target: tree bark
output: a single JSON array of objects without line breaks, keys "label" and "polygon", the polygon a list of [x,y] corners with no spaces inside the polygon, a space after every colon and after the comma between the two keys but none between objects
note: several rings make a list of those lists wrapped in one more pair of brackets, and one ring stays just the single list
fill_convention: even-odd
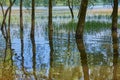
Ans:
[{"label": "tree bark", "polygon": [[[9,13],[8,26],[7,39],[8,37],[7,42],[8,40],[8,44],[9,42],[10,44],[7,45],[10,45],[11,43],[10,42],[11,42],[10,33],[10,29],[11,17],[11,9],[10,7]],[[9,0],[10,4],[12,4],[12,2],[13,1]]]},{"label": "tree bark", "polygon": [[4,17],[2,23],[1,30],[3,30],[3,26],[5,25],[5,21],[7,16],[7,14],[10,8],[12,7],[16,0],[14,0],[7,9],[4,15]]},{"label": "tree bark", "polygon": [[23,19],[22,6],[23,5],[22,2],[24,0],[20,0],[20,36],[23,40]]},{"label": "tree bark", "polygon": [[85,23],[86,12],[87,10],[88,0],[82,0],[80,7],[79,19],[78,22],[76,32],[76,39],[84,38],[83,37],[83,35]]},{"label": "tree bark", "polygon": [[49,31],[53,31],[52,22],[52,0],[49,0],[49,19],[48,23]]},{"label": "tree bark", "polygon": [[49,79],[47,80],[52,80],[52,74],[53,60],[53,50],[54,52],[53,47],[53,32],[52,19],[52,0],[49,0],[49,13],[48,26],[49,32],[48,30],[49,39],[50,53],[50,66],[49,75]]},{"label": "tree bark", "polygon": [[114,0],[114,3],[112,15],[112,31],[117,31],[117,27],[118,19],[118,0]]},{"label": "tree bark", "polygon": [[118,0],[114,0],[113,10],[112,15],[112,27],[111,31],[112,33],[113,47],[113,80],[118,80],[117,73],[117,72],[118,68],[117,70],[118,66],[117,67],[118,63],[118,58],[119,54],[118,49],[118,44],[117,33],[118,19]]},{"label": "tree bark", "polygon": [[31,22],[31,37],[35,36],[34,35],[35,27],[35,0],[32,0],[32,9]]},{"label": "tree bark", "polygon": [[[12,1],[14,2],[10,2],[10,5],[5,12],[4,14],[3,6],[1,5],[3,15],[3,19],[2,23],[1,28],[2,33],[5,39],[7,39],[8,33],[7,32],[6,25],[6,21],[5,23],[8,12],[11,8],[15,2],[17,0]],[[5,26],[5,30],[4,32],[4,28]]]}]

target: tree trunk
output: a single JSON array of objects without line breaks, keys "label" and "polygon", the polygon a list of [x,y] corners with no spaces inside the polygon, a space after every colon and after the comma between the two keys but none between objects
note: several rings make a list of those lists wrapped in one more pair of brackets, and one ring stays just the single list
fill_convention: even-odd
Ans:
[{"label": "tree trunk", "polygon": [[84,28],[85,24],[84,26],[85,22],[86,12],[87,10],[88,0],[82,0],[80,7],[79,19],[78,22],[76,32],[76,39],[79,39],[83,37]]},{"label": "tree trunk", "polygon": [[[6,23],[6,19],[8,12],[11,8],[15,2],[16,0],[13,1],[12,3],[10,0],[10,5],[5,12],[5,14],[3,8],[2,3],[0,3],[2,10],[3,15],[3,19],[2,23],[1,28],[2,33],[5,39],[7,39],[8,33],[7,32]],[[4,30],[5,28],[5,32]],[[11,14],[11,11],[10,12]]]},{"label": "tree trunk", "polygon": [[53,32],[52,19],[52,0],[49,0],[49,13],[48,26],[49,32],[48,33],[49,37],[49,41],[50,51],[50,65],[49,76],[49,80],[52,80],[52,74],[53,60]]},{"label": "tree trunk", "polygon": [[118,24],[117,26],[118,22],[118,0],[114,0],[113,10],[112,15],[112,27],[111,31],[112,33],[113,47],[113,80],[117,80],[118,79],[117,76],[117,71],[118,65],[117,67],[118,62],[118,58],[119,54],[118,49],[118,45],[117,32],[117,28]]},{"label": "tree trunk", "polygon": [[112,31],[116,31],[117,33],[117,27],[118,15],[118,0],[114,0],[114,3],[112,15]]},{"label": "tree trunk", "polygon": [[35,0],[32,0],[32,9],[31,22],[31,37],[35,36],[34,35],[35,27]]},{"label": "tree trunk", "polygon": [[52,0],[49,0],[49,19],[48,23],[49,31],[53,31],[52,22]]},{"label": "tree trunk", "polygon": [[72,18],[73,20],[74,18],[73,7],[73,0],[72,1],[72,5],[70,5],[70,0],[68,0],[68,6],[70,10]]},{"label": "tree trunk", "polygon": [[[10,44],[7,45],[10,45],[11,43],[10,42],[11,42],[10,33],[10,29],[11,17],[11,9],[10,7],[9,13],[8,26],[7,39],[8,37],[7,42],[8,40],[8,44],[9,42]],[[12,4],[12,2],[13,1],[9,0],[10,4]]]},{"label": "tree trunk", "polygon": [[2,22],[1,29],[2,31],[5,24],[5,22],[7,15],[7,14],[10,8],[12,7],[16,0],[14,0],[7,9],[4,15],[3,21]]},{"label": "tree trunk", "polygon": [[22,2],[23,0],[20,0],[20,36],[22,40],[23,38],[23,19],[22,6],[23,5]]}]

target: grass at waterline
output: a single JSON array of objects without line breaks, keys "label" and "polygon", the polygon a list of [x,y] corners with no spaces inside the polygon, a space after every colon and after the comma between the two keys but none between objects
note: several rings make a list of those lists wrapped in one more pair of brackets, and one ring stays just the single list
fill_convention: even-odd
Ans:
[{"label": "grass at waterline", "polygon": [[[92,19],[94,20],[90,21],[88,20],[85,24],[85,30],[84,28],[85,32],[87,31],[88,32],[92,32],[90,31],[95,32],[96,32],[102,29],[102,30],[105,29],[111,29],[111,23],[109,22],[103,22],[100,20],[101,21],[96,21],[93,19],[97,19],[104,18],[110,20],[111,20],[110,16],[108,15],[95,15],[91,16],[87,16],[87,18]],[[63,29],[67,31],[69,30],[70,31],[74,31],[75,32],[77,24],[77,20],[73,21],[75,20],[69,22],[65,23],[67,22],[63,23],[65,22],[59,23],[53,22],[54,29],[55,31],[58,30],[62,30]],[[46,16],[36,15],[36,20],[37,18],[36,22],[42,24],[41,21],[42,19],[42,22],[44,18],[45,22],[44,24],[47,24],[44,26],[47,26],[48,17]],[[11,19],[11,23],[16,24],[14,23],[19,24],[20,20],[19,21],[19,16],[17,15],[12,16],[14,15],[12,15]],[[26,23],[31,24],[31,19],[30,15],[24,15],[23,20],[24,18],[23,22]],[[54,19],[59,18],[59,20],[70,19],[71,18],[70,15],[66,16],[55,16],[57,15],[53,16]],[[0,25],[2,23],[2,19],[3,19],[1,15],[0,17]],[[8,18],[7,17],[6,22],[8,22]],[[118,24],[118,27],[120,27],[120,24]],[[119,17],[120,19],[120,16]]]},{"label": "grass at waterline", "polygon": [[[92,21],[88,21],[85,23],[85,27],[84,32],[88,32],[86,33],[93,32],[97,32],[101,30],[107,29],[111,29],[111,23],[105,22],[100,22]],[[54,30],[58,32],[62,30],[65,30],[65,32],[71,31],[75,32],[77,26],[77,22],[73,21],[71,21],[67,23],[63,23],[58,25],[54,23]],[[120,24],[118,24],[118,28],[120,28]]]}]

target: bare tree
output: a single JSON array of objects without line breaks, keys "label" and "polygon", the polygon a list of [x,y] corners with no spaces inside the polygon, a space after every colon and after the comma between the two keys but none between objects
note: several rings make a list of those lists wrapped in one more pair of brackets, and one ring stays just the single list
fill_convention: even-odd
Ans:
[{"label": "bare tree", "polygon": [[73,20],[74,18],[73,7],[73,0],[71,0],[71,3],[70,0],[66,1],[68,2],[68,6],[70,10],[72,18]]},{"label": "bare tree", "polygon": [[[8,30],[6,29],[6,18],[9,10],[10,10],[14,3],[15,3],[16,0],[14,0],[13,2],[10,0],[10,4],[6,11],[4,12],[4,9],[3,9],[2,3],[1,3],[2,13],[3,13],[3,21],[2,20],[1,31],[2,31],[2,33],[5,39],[7,40],[6,38],[8,37],[8,33],[7,34]],[[10,22],[9,22],[9,25],[10,25]],[[10,11],[11,14],[11,11]],[[10,18],[10,16],[9,17]],[[11,21],[9,20],[9,21]]]}]

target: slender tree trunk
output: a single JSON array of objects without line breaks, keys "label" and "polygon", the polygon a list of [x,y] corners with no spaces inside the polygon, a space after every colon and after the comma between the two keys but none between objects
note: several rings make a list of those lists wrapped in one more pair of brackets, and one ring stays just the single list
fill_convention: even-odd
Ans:
[{"label": "slender tree trunk", "polygon": [[48,26],[49,32],[48,33],[49,37],[49,41],[50,51],[50,66],[49,75],[49,79],[47,80],[52,80],[52,74],[53,60],[53,32],[52,19],[52,0],[49,0],[49,13]]},{"label": "slender tree trunk", "polygon": [[35,26],[35,0],[32,0],[32,9],[31,22],[31,37],[34,36]]},{"label": "slender tree trunk", "polygon": [[[3,19],[2,23],[1,28],[2,33],[5,39],[7,39],[8,33],[7,32],[6,25],[6,21],[5,23],[8,12],[11,8],[15,2],[17,0],[14,0],[14,1],[10,3],[10,5],[5,12],[4,14],[3,6],[1,5],[3,15]],[[5,32],[4,30],[5,28]],[[10,12],[11,12],[11,11],[10,10]]]},{"label": "slender tree trunk", "polygon": [[16,0],[14,0],[7,9],[4,15],[3,21],[2,22],[1,29],[2,31],[5,24],[5,22],[7,15],[7,14],[10,8],[12,7]]},{"label": "slender tree trunk", "polygon": [[31,35],[32,49],[33,55],[32,59],[33,63],[33,71],[34,79],[37,80],[36,71],[36,51],[35,38],[34,33],[35,35],[35,0],[32,0],[32,13],[31,18],[32,16],[31,21],[32,21],[31,24]]},{"label": "slender tree trunk", "polygon": [[49,0],[49,19],[48,23],[49,31],[53,31],[52,22],[52,0]]},{"label": "slender tree trunk", "polygon": [[111,28],[113,42],[113,80],[118,80],[117,75],[117,71],[118,65],[117,67],[118,61],[118,55],[119,57],[118,48],[118,44],[117,33],[118,19],[118,0],[114,0],[113,10],[112,15],[112,30]]},{"label": "slender tree trunk", "polygon": [[79,18],[76,31],[76,39],[82,38],[83,36],[84,29],[85,23],[86,12],[87,10],[88,0],[82,0],[80,8]]},{"label": "slender tree trunk", "polygon": [[23,17],[22,8],[22,4],[23,0],[20,0],[20,36],[23,40]]},{"label": "slender tree trunk", "polygon": [[[7,35],[6,23],[5,21],[4,25],[5,27],[5,31],[4,33],[4,30],[2,30],[2,34],[6,40],[7,36],[6,35]],[[2,11],[3,17],[4,19],[5,15],[2,3],[0,3],[0,4]],[[5,32],[6,32],[6,34],[5,33]]]},{"label": "slender tree trunk", "polygon": [[[10,42],[11,42],[10,33],[10,29],[11,17],[11,9],[10,7],[9,13],[8,26],[7,39],[8,37],[7,42],[8,40],[8,44],[9,42],[10,44],[7,45],[10,45],[11,43]],[[9,0],[10,4],[12,4],[12,2],[13,1]]]},{"label": "slender tree trunk", "polygon": [[118,0],[114,0],[114,3],[112,15],[112,31],[117,31],[117,27],[118,17]]},{"label": "slender tree trunk", "polygon": [[70,2],[70,0],[68,0],[68,6],[70,10],[71,14],[73,20],[74,18],[73,7],[73,0],[72,1],[71,5]]}]

